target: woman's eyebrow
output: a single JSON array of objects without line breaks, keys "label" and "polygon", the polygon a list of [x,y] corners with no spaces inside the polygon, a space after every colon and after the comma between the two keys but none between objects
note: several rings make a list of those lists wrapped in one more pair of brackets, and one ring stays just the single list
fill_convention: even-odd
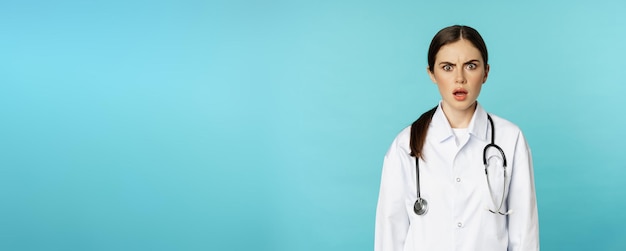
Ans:
[{"label": "woman's eyebrow", "polygon": [[[477,59],[472,59],[468,61],[462,64],[476,63],[481,61]],[[444,61],[443,61],[438,64],[440,65],[457,65],[455,64],[450,62]]]},{"label": "woman's eyebrow", "polygon": [[474,59],[470,60],[464,63],[464,64],[475,63],[481,62],[477,59]]}]

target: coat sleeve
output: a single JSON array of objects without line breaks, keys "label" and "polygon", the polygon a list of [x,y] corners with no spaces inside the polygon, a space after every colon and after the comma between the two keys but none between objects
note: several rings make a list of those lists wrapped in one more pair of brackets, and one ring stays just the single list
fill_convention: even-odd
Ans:
[{"label": "coat sleeve", "polygon": [[409,227],[409,219],[405,208],[405,204],[404,200],[406,191],[405,186],[406,176],[405,171],[408,163],[410,165],[408,154],[398,146],[398,138],[392,144],[384,159],[380,187],[376,216],[375,237],[375,251],[402,251]]},{"label": "coat sleeve", "polygon": [[538,213],[535,189],[532,158],[531,153],[525,138],[520,131],[515,148],[513,163],[511,170],[511,181],[509,189],[508,204],[508,208],[513,210],[509,216],[509,223],[508,227],[509,237],[509,251],[535,251],[539,250],[539,236]]}]

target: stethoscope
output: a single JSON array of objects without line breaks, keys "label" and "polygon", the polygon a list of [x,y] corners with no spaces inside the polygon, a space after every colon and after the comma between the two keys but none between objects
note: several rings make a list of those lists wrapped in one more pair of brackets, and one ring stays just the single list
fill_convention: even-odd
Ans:
[{"label": "stethoscope", "polygon": [[[507,175],[506,170],[507,164],[505,155],[503,150],[499,146],[495,144],[495,129],[493,121],[491,117],[488,114],[487,116],[492,129],[491,132],[491,143],[486,145],[483,151],[483,161],[485,168],[485,172],[487,183],[490,193],[492,193],[491,186],[488,175],[488,160],[494,157],[487,158],[487,152],[490,148],[494,148],[499,151],[503,161],[504,175],[505,181]],[[414,212],[418,215],[424,215],[428,210],[428,203],[425,199],[420,196],[420,190],[419,167],[419,159],[420,158],[416,157],[416,179],[417,195],[417,199],[414,205]],[[503,215],[507,215],[512,211],[502,212],[501,211],[504,204],[504,197],[506,190],[506,182],[503,182],[503,190],[501,200],[499,205],[496,210],[488,209],[491,213]],[[494,202],[495,205],[495,199]]]}]

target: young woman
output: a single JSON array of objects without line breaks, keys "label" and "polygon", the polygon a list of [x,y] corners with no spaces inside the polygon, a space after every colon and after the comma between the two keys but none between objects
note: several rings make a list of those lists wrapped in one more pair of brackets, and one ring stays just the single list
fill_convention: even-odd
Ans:
[{"label": "young woman", "polygon": [[485,43],[479,33],[471,27],[455,25],[443,29],[434,36],[429,48],[427,73],[438,88],[442,99],[436,107],[422,115],[409,127],[400,132],[393,142],[384,159],[376,218],[375,251],[425,250],[429,251],[456,250],[504,251],[519,250],[528,251],[539,250],[538,215],[536,202],[531,152],[521,130],[511,122],[486,112],[477,101],[482,85],[486,82],[489,72],[488,55]]}]

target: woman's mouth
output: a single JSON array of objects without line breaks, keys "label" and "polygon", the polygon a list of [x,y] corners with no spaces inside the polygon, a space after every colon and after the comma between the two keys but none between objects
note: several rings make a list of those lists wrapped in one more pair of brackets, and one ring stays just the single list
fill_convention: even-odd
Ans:
[{"label": "woman's mouth", "polygon": [[458,88],[453,91],[454,98],[458,101],[463,101],[467,98],[467,94],[468,94],[467,90],[466,90],[462,88]]}]

